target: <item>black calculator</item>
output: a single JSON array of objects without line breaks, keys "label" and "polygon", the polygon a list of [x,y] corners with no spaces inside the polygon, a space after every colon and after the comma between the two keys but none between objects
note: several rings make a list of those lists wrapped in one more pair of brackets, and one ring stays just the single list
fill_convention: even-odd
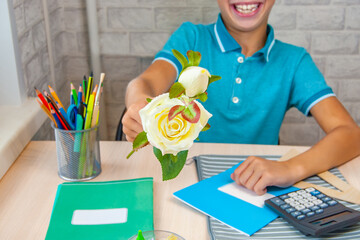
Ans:
[{"label": "black calculator", "polygon": [[305,189],[299,190],[265,200],[265,204],[273,210],[301,232],[306,235],[319,236],[354,224],[360,221],[360,212],[344,206],[336,200],[326,195],[314,188],[310,187]]}]

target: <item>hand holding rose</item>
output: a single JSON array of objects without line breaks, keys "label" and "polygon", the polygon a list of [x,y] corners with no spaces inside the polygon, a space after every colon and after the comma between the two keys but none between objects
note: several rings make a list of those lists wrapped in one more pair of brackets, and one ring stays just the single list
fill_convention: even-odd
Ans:
[{"label": "hand holding rose", "polygon": [[[133,123],[134,127],[124,129],[128,140],[133,140],[133,150],[128,156],[128,158],[136,151],[150,143],[153,147],[155,155],[161,164],[163,175],[163,180],[167,180],[175,178],[182,169],[185,163],[188,151],[201,131],[209,130],[210,126],[207,122],[212,115],[195,99],[205,102],[207,99],[207,95],[206,91],[209,84],[220,79],[219,76],[212,75],[204,68],[198,67],[201,57],[200,53],[192,51],[187,52],[188,61],[179,51],[173,50],[174,55],[182,65],[183,69],[179,76],[178,82],[174,83],[168,92],[151,99],[147,99],[148,103],[145,107],[140,110],[142,104],[138,104],[130,107],[129,111],[131,111],[123,121],[125,123]],[[141,123],[143,131],[138,134],[134,140],[133,136],[141,130],[139,123]],[[138,116],[135,111],[139,112]],[[141,120],[139,122],[139,115]]]}]

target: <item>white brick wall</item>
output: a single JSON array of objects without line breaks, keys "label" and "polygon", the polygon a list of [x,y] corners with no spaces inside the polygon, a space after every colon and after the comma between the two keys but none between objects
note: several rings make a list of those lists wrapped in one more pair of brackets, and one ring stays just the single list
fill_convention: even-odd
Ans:
[{"label": "white brick wall", "polygon": [[[218,12],[216,0],[98,0],[98,10],[100,45],[103,69],[107,74],[105,93],[109,139],[113,140],[118,121],[124,105],[124,95],[127,82],[144,70],[150,64],[155,53],[160,49],[174,30],[184,21],[191,21],[195,23],[210,23],[216,20]],[[277,0],[269,19],[275,30],[276,39],[307,48],[328,83],[357,122],[360,123],[360,0]],[[85,0],[52,0],[48,2],[56,74],[59,78],[56,83],[67,94],[68,81],[81,81],[81,77],[89,71],[89,60],[85,6]],[[23,63],[28,87],[45,83],[47,64],[42,64],[48,57],[45,49],[41,0],[13,0]],[[312,118],[307,118],[293,108],[286,116],[280,134],[281,144],[312,145],[325,135]],[[38,70],[36,65],[42,65]]]}]

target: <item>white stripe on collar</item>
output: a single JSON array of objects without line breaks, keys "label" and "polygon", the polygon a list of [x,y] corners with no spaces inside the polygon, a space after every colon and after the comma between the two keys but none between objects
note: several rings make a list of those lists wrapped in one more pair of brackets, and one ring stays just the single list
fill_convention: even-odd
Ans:
[{"label": "white stripe on collar", "polygon": [[217,26],[215,22],[214,26],[214,30],[216,38],[218,42],[220,48],[222,52],[226,52],[225,51],[224,47],[219,37],[216,27]]},{"label": "white stripe on collar", "polygon": [[272,48],[275,42],[275,38],[274,38],[271,43],[268,49],[267,54],[267,58],[266,56],[267,63],[269,60],[269,55]]}]

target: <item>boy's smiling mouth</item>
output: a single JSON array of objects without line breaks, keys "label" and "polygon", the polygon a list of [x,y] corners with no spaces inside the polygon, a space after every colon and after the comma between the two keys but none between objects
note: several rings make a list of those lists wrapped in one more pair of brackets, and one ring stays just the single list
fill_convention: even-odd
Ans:
[{"label": "boy's smiling mouth", "polygon": [[241,16],[244,17],[249,17],[255,15],[259,10],[263,4],[262,2],[235,2],[237,3],[232,3],[231,5],[236,14]]}]

